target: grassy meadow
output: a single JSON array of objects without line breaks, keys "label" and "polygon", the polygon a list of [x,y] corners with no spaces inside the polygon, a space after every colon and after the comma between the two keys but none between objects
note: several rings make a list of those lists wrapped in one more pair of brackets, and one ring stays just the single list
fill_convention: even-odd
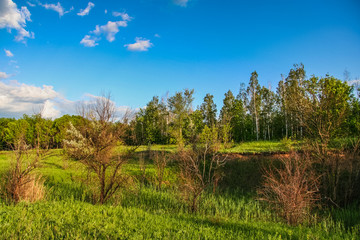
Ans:
[{"label": "grassy meadow", "polygon": [[[65,158],[60,150],[51,150],[47,157],[42,160],[37,172],[45,180],[46,194],[43,200],[34,203],[24,202],[14,205],[0,202],[0,239],[360,239],[360,209],[358,205],[342,209],[317,209],[311,218],[301,225],[289,226],[264,204],[257,200],[256,191],[261,183],[262,167],[275,156],[252,156],[253,153],[285,152],[286,148],[281,142],[257,142],[236,145],[224,152],[246,154],[242,157],[233,157],[225,167],[225,176],[215,193],[206,191],[197,213],[189,213],[186,205],[181,199],[178,188],[178,170],[176,164],[170,162],[166,168],[163,189],[157,190],[155,186],[155,169],[152,160],[146,158],[147,145],[138,148],[135,157],[126,164],[123,171],[132,177],[131,184],[125,189],[120,190],[110,201],[103,205],[93,204],[91,190],[93,178],[81,163]],[[10,165],[12,154],[8,152],[0,152],[0,167],[2,175]],[[176,151],[176,145],[165,146],[152,146],[152,150]],[[145,156],[144,164],[139,164],[139,159],[141,155]]]}]

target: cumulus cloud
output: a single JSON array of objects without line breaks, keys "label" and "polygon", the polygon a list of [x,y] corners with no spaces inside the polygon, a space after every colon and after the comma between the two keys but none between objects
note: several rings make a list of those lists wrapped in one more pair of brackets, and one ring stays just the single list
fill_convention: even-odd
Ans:
[{"label": "cumulus cloud", "polygon": [[[91,105],[95,103],[96,99],[101,98],[101,97],[89,94],[85,94],[80,100],[70,101],[54,90],[52,86],[43,85],[42,87],[34,86],[21,83],[15,80],[9,81],[0,81],[0,117],[20,117],[24,114],[30,114],[41,113],[43,117],[53,119],[61,116],[65,114],[78,114],[77,108],[80,104]],[[129,108],[125,106],[116,107],[117,115],[120,117],[127,113]]]},{"label": "cumulus cloud", "polygon": [[79,13],[77,13],[77,15],[82,16],[88,15],[90,11],[95,5],[95,4],[91,2],[90,1],[85,9],[81,9]]},{"label": "cumulus cloud", "polygon": [[188,3],[190,0],[173,0],[174,4],[184,7],[186,7]]},{"label": "cumulus cloud", "polygon": [[3,79],[5,79],[9,77],[9,75],[4,72],[0,72],[0,80]]},{"label": "cumulus cloud", "polygon": [[150,41],[150,40],[145,39],[137,37],[136,39],[135,37],[135,43],[131,44],[129,44],[123,45],[130,51],[149,51],[147,50],[153,46],[153,45]]},{"label": "cumulus cloud", "polygon": [[97,25],[94,31],[91,32],[97,35],[101,35],[104,34],[109,42],[111,42],[115,40],[115,36],[119,31],[119,27],[127,27],[127,21],[115,21],[117,22],[108,21],[108,23],[104,25],[101,26]]},{"label": "cumulus cloud", "polygon": [[61,111],[59,110],[55,107],[55,103],[49,100],[46,100],[42,108],[41,113],[42,117],[47,118],[55,119],[61,115]]},{"label": "cumulus cloud", "polygon": [[46,4],[48,3],[43,4],[39,2],[39,5],[43,6],[46,9],[55,11],[59,14],[59,18],[60,17],[67,13],[71,12],[74,8],[72,7],[71,6],[70,10],[66,11],[65,10],[61,5],[59,1],[57,4]]},{"label": "cumulus cloud", "polygon": [[25,113],[26,114],[32,114],[38,112],[42,109],[43,116],[51,118],[56,117],[60,114],[60,111],[56,109],[53,102],[59,95],[53,88],[52,86],[43,85],[42,87],[38,87],[25,84],[21,84],[14,80],[12,81],[4,82],[0,82],[0,111],[3,116],[20,116]]},{"label": "cumulus cloud", "polygon": [[0,0],[0,29],[3,28],[7,28],[10,33],[12,29],[15,29],[18,33],[16,37],[15,38],[16,41],[25,41],[25,38],[34,38],[34,33],[29,31],[25,30],[26,24],[27,21],[31,21],[31,15],[29,10],[24,6],[19,9],[18,9],[16,4],[11,0]]},{"label": "cumulus cloud", "polygon": [[89,35],[86,35],[80,42],[80,44],[82,44],[87,47],[94,47],[99,44],[95,42],[98,40],[94,37]]},{"label": "cumulus cloud", "polygon": [[[118,21],[112,22],[114,21],[108,21],[107,24],[103,25],[96,25],[95,30],[92,31],[82,39],[80,43],[87,47],[93,47],[99,44],[96,42],[102,39],[100,37],[104,35],[109,42],[113,42],[115,39],[115,35],[119,32],[119,28],[122,27],[127,27],[128,21],[132,20],[130,19],[132,18],[128,15],[126,14],[122,16],[123,20],[122,21]],[[126,20],[123,19],[128,19]]]},{"label": "cumulus cloud", "polygon": [[10,50],[4,49],[5,53],[7,57],[13,57],[14,56],[12,52]]},{"label": "cumulus cloud", "polygon": [[133,18],[128,15],[127,13],[123,12],[118,12],[114,11],[113,14],[114,17],[121,17],[123,21],[131,21]]}]

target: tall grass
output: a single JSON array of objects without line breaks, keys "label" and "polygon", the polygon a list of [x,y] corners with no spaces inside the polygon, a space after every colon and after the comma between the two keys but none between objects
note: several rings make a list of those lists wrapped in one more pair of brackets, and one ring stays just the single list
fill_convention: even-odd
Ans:
[{"label": "tall grass", "polygon": [[[256,173],[258,165],[255,159],[248,164],[233,165],[245,170],[238,172],[239,181],[248,181],[252,188],[246,188],[246,183],[237,186],[236,180],[228,189],[221,188],[214,194],[206,192],[197,213],[191,215],[183,201],[179,197],[176,186],[177,176],[176,166],[170,164],[167,168],[166,181],[171,182],[160,191],[156,190],[156,184],[152,180],[156,173],[151,160],[147,160],[146,176],[149,180],[141,189],[137,183],[134,187],[120,192],[105,205],[93,205],[89,186],[80,179],[86,179],[86,174],[78,163],[73,161],[65,162],[59,151],[41,162],[41,166],[38,170],[44,178],[47,191],[46,199],[35,203],[20,202],[16,205],[7,205],[0,200],[0,239],[359,239],[360,233],[360,208],[355,206],[348,209],[334,209],[330,211],[319,212],[312,222],[308,222],[297,226],[290,226],[277,217],[275,213],[268,210],[267,206],[257,201],[251,190],[256,186],[251,184],[247,174]],[[135,159],[126,165],[125,170],[136,179],[140,171]],[[0,166],[7,166],[7,158],[1,153],[0,158]],[[231,173],[234,178],[236,173]]]}]

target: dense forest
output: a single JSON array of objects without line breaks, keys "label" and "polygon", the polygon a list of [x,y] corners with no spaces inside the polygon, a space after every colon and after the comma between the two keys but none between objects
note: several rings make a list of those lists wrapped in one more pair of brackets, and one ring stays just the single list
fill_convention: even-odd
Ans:
[{"label": "dense forest", "polygon": [[[275,91],[259,84],[257,71],[252,72],[248,84],[241,84],[236,95],[231,91],[226,92],[223,101],[223,105],[219,112],[211,94],[206,94],[201,105],[196,108],[192,106],[194,90],[186,89],[169,97],[160,99],[157,95],[143,108],[131,116],[127,114],[120,121],[114,121],[113,125],[121,125],[125,130],[120,140],[128,145],[153,144],[176,144],[184,146],[194,142],[201,133],[208,131],[218,135],[224,144],[257,140],[279,140],[284,138],[299,139],[321,139],[326,141],[336,138],[356,136],[360,136],[360,110],[359,89],[329,75],[322,77],[313,76],[307,77],[303,64],[295,65],[279,83]],[[17,131],[26,131],[26,142],[34,147],[38,145],[42,147],[61,148],[70,122],[76,127],[87,120],[79,111],[79,115],[73,116],[65,115],[54,120],[41,118],[41,114],[25,115],[20,119],[6,118],[0,118],[0,149],[4,150],[10,148]]]}]

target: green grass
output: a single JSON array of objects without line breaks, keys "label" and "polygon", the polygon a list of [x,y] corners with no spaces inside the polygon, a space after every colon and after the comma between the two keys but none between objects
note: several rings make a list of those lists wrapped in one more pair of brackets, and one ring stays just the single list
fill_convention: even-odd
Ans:
[{"label": "green grass", "polygon": [[233,147],[227,149],[223,149],[223,152],[228,153],[253,154],[260,153],[270,153],[283,152],[287,152],[288,150],[285,145],[281,142],[277,141],[255,141],[253,142],[247,142],[236,144],[235,143]]},{"label": "green grass", "polygon": [[[290,149],[282,142],[280,141],[251,141],[253,142],[235,143],[231,147],[226,149],[221,145],[221,152],[228,153],[250,154],[263,153],[269,153],[286,152]],[[177,145],[151,145],[150,148],[153,151],[164,151],[173,153],[177,151]],[[149,147],[150,146],[142,145],[136,149],[136,152],[144,152],[148,151]],[[119,152],[124,151],[130,148],[125,146],[119,146],[117,150]],[[297,142],[289,140],[289,143],[294,145]],[[187,149],[191,146],[186,146]]]},{"label": "green grass", "polygon": [[[50,155],[41,162],[41,166],[37,171],[43,175],[47,191],[46,199],[35,203],[22,202],[16,205],[8,205],[0,201],[0,239],[359,239],[360,233],[360,210],[357,205],[347,209],[333,210],[320,213],[313,220],[298,226],[290,226],[286,224],[262,204],[257,201],[253,191],[259,182],[259,167],[262,163],[255,159],[238,161],[234,160],[227,168],[228,176],[224,180],[228,188],[219,189],[216,194],[208,193],[204,194],[202,204],[196,214],[188,213],[186,205],[182,202],[177,187],[177,179],[176,166],[170,164],[167,169],[166,179],[171,185],[165,185],[162,191],[156,190],[154,186],[155,171],[152,161],[146,160],[146,182],[140,183],[141,172],[137,160],[133,159],[124,167],[124,171],[137,179],[129,189],[120,191],[109,203],[102,205],[93,205],[89,186],[83,181],[87,175],[84,167],[78,162],[64,159],[60,150],[53,150]],[[0,165],[3,172],[9,165],[9,152],[1,152],[0,157]],[[245,148],[240,145],[239,149],[253,149],[257,144],[252,143]],[[271,142],[271,150],[277,144]],[[163,149],[161,145],[153,148]],[[170,150],[174,147],[169,145]]]}]

